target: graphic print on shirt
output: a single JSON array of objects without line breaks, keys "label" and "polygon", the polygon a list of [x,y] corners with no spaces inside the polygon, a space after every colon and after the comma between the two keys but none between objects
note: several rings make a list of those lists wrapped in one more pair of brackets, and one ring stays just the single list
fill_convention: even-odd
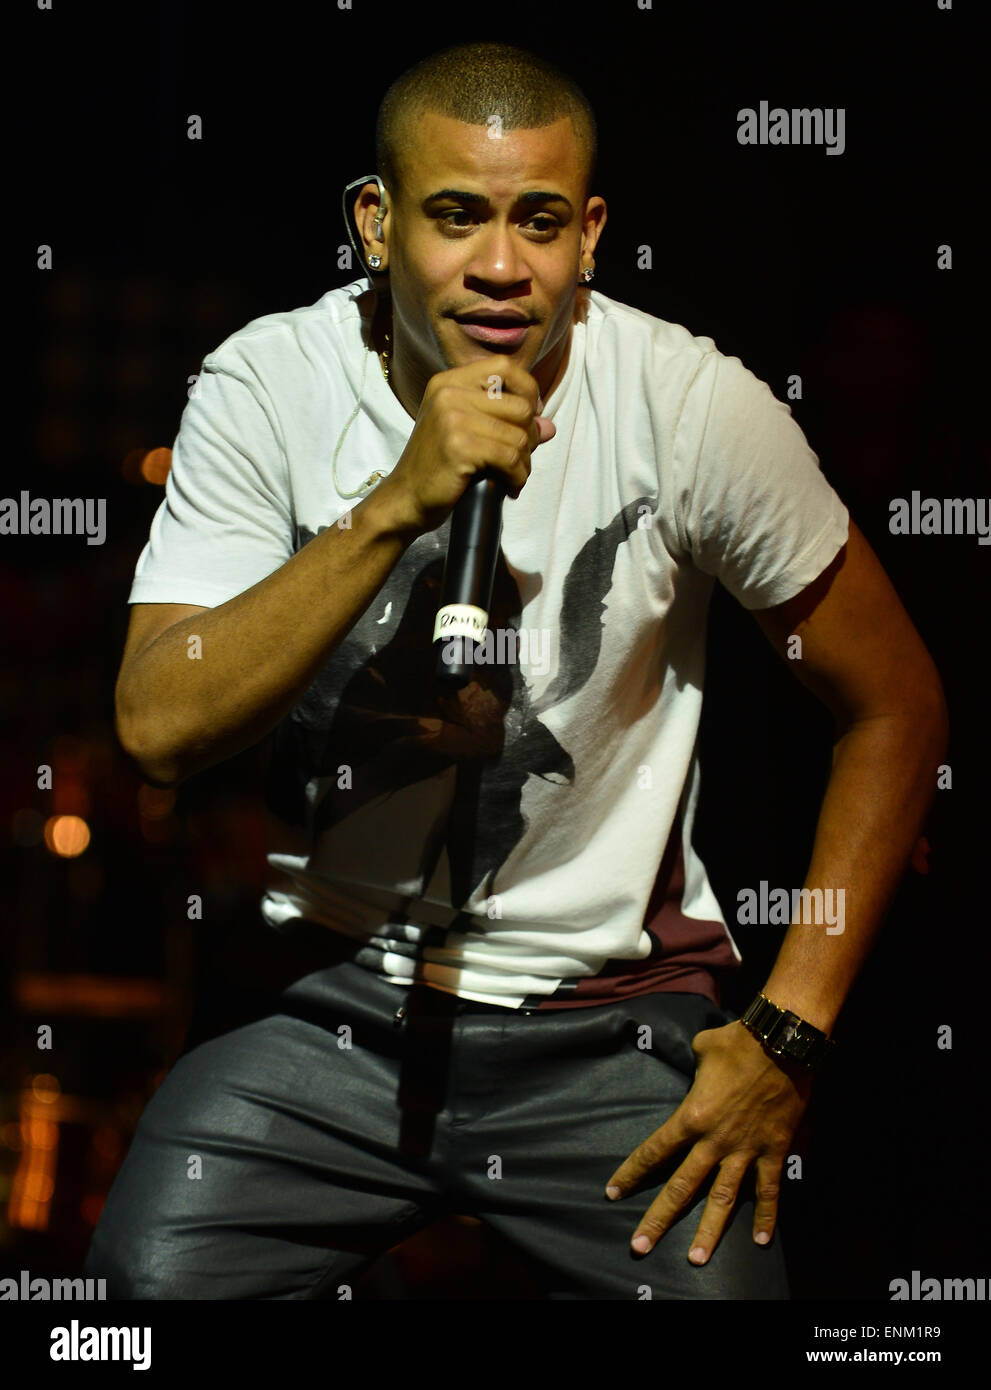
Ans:
[{"label": "graphic print on shirt", "polygon": [[[574,556],[564,583],[559,616],[559,665],[557,674],[538,700],[517,661],[478,665],[476,678],[460,690],[448,693],[435,681],[432,631],[440,596],[451,521],[412,542],[364,613],[296,705],[277,727],[266,787],[268,808],[288,825],[305,826],[312,802],[312,843],[372,801],[456,768],[453,797],[447,792],[436,825],[424,825],[419,868],[425,888],[445,847],[449,858],[452,908],[460,909],[477,888],[486,896],[496,891],[496,875],[529,826],[521,806],[528,776],[569,784],[575,779],[573,762],[541,717],[584,687],[598,664],[604,628],[602,621],[619,546],[630,538],[645,505],[653,510],[657,501],[641,496],[623,507],[605,527],[597,529]],[[500,549],[489,618],[490,629],[519,629],[523,604],[518,586]],[[455,931],[477,926],[476,915],[450,923]],[[298,527],[297,550],[316,535],[304,526]],[[338,768],[351,768],[350,786],[339,786]],[[316,796],[307,797],[307,785],[322,778]]]}]

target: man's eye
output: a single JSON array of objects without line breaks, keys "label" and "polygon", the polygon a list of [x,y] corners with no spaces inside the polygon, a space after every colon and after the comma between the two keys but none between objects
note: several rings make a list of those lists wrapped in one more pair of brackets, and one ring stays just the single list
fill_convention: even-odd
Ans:
[{"label": "man's eye", "polygon": [[[454,209],[442,214],[440,219],[443,224],[458,229],[466,228],[478,220],[469,209]],[[548,215],[537,215],[527,220],[525,225],[530,227],[539,234],[545,235],[553,231],[557,225],[556,220]]]}]

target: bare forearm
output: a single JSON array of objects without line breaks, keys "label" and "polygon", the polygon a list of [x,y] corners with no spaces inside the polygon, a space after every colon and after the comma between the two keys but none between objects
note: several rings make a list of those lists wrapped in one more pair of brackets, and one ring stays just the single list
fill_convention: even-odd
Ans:
[{"label": "bare forearm", "polygon": [[268,578],[226,603],[184,619],[163,633],[133,662],[117,688],[117,725],[123,743],[151,780],[171,785],[240,751],[264,737],[296,703],[330,655],[372,601],[413,536],[394,525],[388,493],[372,494],[351,512],[351,527],[329,526]]},{"label": "bare forearm", "polygon": [[916,715],[881,716],[854,724],[836,744],[831,775],[823,802],[805,888],[834,889],[833,903],[843,905],[842,930],[808,921],[792,921],[763,991],[777,1005],[791,1010],[825,1032],[831,1030],[858,971],[870,952],[886,911],[920,833],[936,787],[937,767],[944,760],[948,735],[945,709],[940,698]]}]

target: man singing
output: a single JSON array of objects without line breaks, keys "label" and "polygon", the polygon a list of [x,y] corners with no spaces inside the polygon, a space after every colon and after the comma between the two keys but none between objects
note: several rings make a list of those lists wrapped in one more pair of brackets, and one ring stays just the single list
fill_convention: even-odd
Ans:
[{"label": "man singing", "polygon": [[[789,1296],[777,1219],[782,1167],[839,1014],[921,830],[948,735],[941,680],[896,594],[784,403],[716,344],[590,288],[607,206],[595,193],[596,123],[583,93],[548,63],[503,44],[468,44],[432,56],[397,79],[381,103],[376,132],[377,175],[359,181],[350,209],[369,274],[304,308],[256,319],[210,354],[179,427],[166,494],[137,567],[116,702],[120,741],[150,781],[172,787],[271,735],[267,785],[270,882],[260,907],[277,953],[298,943],[313,956],[254,1020],[187,1048],[149,1102],[94,1236],[85,1272],[107,1278],[111,1298],[339,1298],[381,1252],[447,1211],[475,1214],[526,1256],[552,1298],[781,1299]],[[718,579],[836,719],[835,751],[804,885],[806,900],[843,891],[842,931],[796,913],[760,995],[740,1020],[720,1006],[720,978],[741,960],[692,841],[708,602]],[[437,680],[433,636],[453,507],[483,471],[506,483],[488,634],[464,687]]]}]

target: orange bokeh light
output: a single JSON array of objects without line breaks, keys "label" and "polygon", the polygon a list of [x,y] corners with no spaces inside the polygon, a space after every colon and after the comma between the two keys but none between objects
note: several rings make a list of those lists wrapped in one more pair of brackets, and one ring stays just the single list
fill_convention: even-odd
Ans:
[{"label": "orange bokeh light", "polygon": [[56,855],[67,858],[76,857],[84,852],[90,843],[90,830],[85,820],[76,815],[56,815],[46,821],[44,829],[44,838],[47,848]]},{"label": "orange bokeh light", "polygon": [[171,449],[164,447],[158,447],[147,452],[141,462],[140,471],[142,476],[147,482],[164,486],[171,467]]},{"label": "orange bokeh light", "polygon": [[32,1091],[35,1098],[44,1103],[52,1103],[61,1093],[61,1085],[53,1074],[38,1074],[32,1078]]}]

